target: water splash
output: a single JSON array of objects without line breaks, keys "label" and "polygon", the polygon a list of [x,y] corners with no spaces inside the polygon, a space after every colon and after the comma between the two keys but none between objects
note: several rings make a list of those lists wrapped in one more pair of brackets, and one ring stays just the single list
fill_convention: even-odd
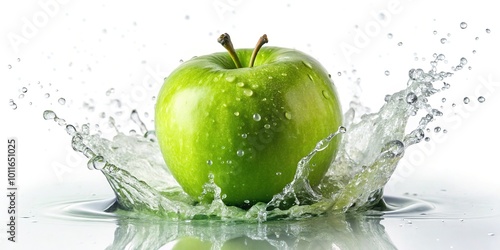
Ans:
[{"label": "water splash", "polygon": [[[101,171],[105,176],[116,194],[118,207],[117,213],[123,213],[129,216],[141,216],[141,214],[150,214],[172,220],[211,219],[237,221],[259,221],[303,218],[329,213],[341,213],[352,210],[365,210],[380,202],[382,198],[382,189],[389,179],[407,148],[429,138],[426,133],[429,124],[443,115],[442,111],[432,106],[428,101],[434,94],[449,89],[450,84],[443,81],[454,74],[437,70],[438,63],[445,60],[445,55],[435,53],[430,70],[416,69],[410,70],[406,88],[385,98],[386,102],[377,112],[371,113],[355,97],[345,115],[345,124],[326,138],[318,142],[315,148],[297,163],[297,171],[293,180],[268,203],[258,203],[247,209],[224,205],[224,195],[213,181],[205,184],[205,195],[209,194],[215,197],[212,203],[199,203],[184,193],[172,176],[165,165],[153,131],[147,129],[136,110],[131,111],[130,119],[139,127],[140,133],[123,134],[115,125],[113,117],[109,117],[109,124],[116,129],[116,135],[111,139],[106,139],[99,135],[90,133],[90,126],[86,124],[77,127],[67,123],[50,110],[44,112],[43,117],[47,120],[53,120],[63,127],[72,138],[72,146],[74,150],[83,154],[89,159],[87,165],[89,169]],[[324,150],[338,133],[344,134],[337,156],[319,187],[311,187],[307,180],[310,162],[317,152]],[[406,134],[407,124],[411,118],[417,119],[421,113],[418,125]],[[260,122],[260,114],[254,114],[253,119]],[[236,155],[243,155],[245,151],[236,151]],[[284,116],[288,119],[293,119],[285,111]],[[459,65],[467,64],[465,60],[461,60]],[[439,83],[444,87],[437,87]]]}]

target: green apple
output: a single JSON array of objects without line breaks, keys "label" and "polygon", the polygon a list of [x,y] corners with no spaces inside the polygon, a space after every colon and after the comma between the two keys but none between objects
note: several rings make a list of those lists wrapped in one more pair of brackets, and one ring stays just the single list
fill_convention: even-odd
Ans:
[{"label": "green apple", "polygon": [[[187,194],[200,201],[210,201],[214,196],[213,182],[219,187],[224,204],[246,207],[257,202],[267,202],[293,180],[299,161],[314,149],[318,142],[337,130],[342,122],[342,113],[335,87],[329,75],[319,62],[304,53],[293,49],[274,47],[261,47],[267,40],[267,35],[262,36],[255,49],[234,49],[228,34],[223,34],[218,40],[230,53],[221,52],[197,57],[183,63],[167,77],[158,95],[155,111],[155,124],[157,138],[165,161],[172,174]],[[317,154],[310,163],[309,182],[313,188],[318,185],[335,157],[340,139],[337,135],[328,147]]]}]

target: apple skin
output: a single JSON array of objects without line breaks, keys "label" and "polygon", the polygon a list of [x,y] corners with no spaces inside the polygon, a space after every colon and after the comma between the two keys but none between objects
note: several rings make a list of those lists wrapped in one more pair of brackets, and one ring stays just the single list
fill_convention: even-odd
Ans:
[{"label": "apple skin", "polygon": [[[209,183],[209,175],[221,190],[224,204],[246,207],[257,202],[267,202],[293,180],[299,161],[314,149],[318,142],[337,130],[342,123],[342,113],[336,90],[328,74],[318,61],[298,50],[276,47],[262,47],[257,56],[254,66],[250,68],[244,63],[250,60],[252,49],[241,49],[235,50],[244,66],[238,69],[227,52],[196,57],[183,63],[167,77],[158,95],[155,111],[155,124],[157,138],[165,161],[172,174],[187,194],[199,201],[209,201],[213,199],[213,193],[204,193],[204,184]],[[337,152],[340,136],[336,136],[327,148],[321,151],[311,160],[308,180],[312,187],[317,186],[328,169]]]}]

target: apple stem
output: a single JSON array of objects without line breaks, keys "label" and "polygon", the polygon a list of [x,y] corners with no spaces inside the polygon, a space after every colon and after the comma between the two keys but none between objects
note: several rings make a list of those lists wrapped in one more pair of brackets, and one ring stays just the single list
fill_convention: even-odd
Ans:
[{"label": "apple stem", "polygon": [[255,62],[256,57],[260,49],[264,44],[268,43],[268,39],[266,34],[264,34],[264,35],[260,37],[254,49],[250,60],[249,67],[253,67]]},{"label": "apple stem", "polygon": [[225,33],[221,35],[220,36],[217,40],[229,53],[232,59],[236,66],[236,68],[241,68],[242,66],[237,55],[230,38],[229,34]]}]

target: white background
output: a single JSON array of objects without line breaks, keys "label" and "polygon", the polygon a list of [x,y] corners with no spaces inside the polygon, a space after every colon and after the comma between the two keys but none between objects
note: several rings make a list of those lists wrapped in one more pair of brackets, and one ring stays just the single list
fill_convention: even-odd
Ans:
[{"label": "white background", "polygon": [[[272,46],[292,47],[310,54],[321,62],[332,75],[346,110],[354,92],[352,82],[360,78],[361,101],[375,112],[383,102],[384,96],[405,88],[409,69],[421,67],[427,70],[433,53],[444,53],[449,63],[440,65],[441,70],[449,71],[465,56],[469,63],[450,80],[452,88],[435,99],[447,98],[443,110],[458,115],[435,122],[449,131],[445,136],[431,134],[431,142],[408,150],[405,159],[388,186],[388,192],[398,194],[406,192],[423,194],[445,189],[464,194],[465,199],[488,200],[498,198],[498,148],[500,120],[498,116],[500,80],[498,71],[500,20],[493,1],[363,1],[261,1],[239,0],[179,1],[109,1],[105,2],[40,0],[0,3],[0,72],[2,128],[2,139],[15,136],[19,142],[19,160],[18,185],[25,194],[36,194],[36,202],[43,203],[64,199],[39,190],[76,185],[76,196],[110,192],[104,179],[97,171],[88,171],[84,158],[72,152],[69,139],[62,128],[42,118],[42,111],[51,109],[68,122],[77,125],[100,122],[99,113],[114,114],[113,98],[121,100],[123,111],[137,109],[147,126],[152,129],[153,100],[165,76],[183,60],[196,56],[224,50],[215,40],[223,31],[230,34],[236,47],[253,47],[259,36],[266,32]],[[0,172],[0,187],[5,187],[6,171]],[[128,114],[117,116],[117,124],[125,124]],[[413,179],[421,181],[409,188],[403,184]],[[466,95],[472,100],[468,106],[460,102]],[[486,96],[486,102],[478,106],[477,97]],[[19,97],[22,87],[28,87],[23,99]],[[9,105],[10,98],[18,105],[15,111]],[[57,103],[60,97],[67,99],[64,105]],[[109,96],[105,94],[111,87],[116,91]],[[469,25],[466,29],[459,28],[462,21]],[[6,199],[0,199],[1,208],[5,207]],[[101,125],[101,130],[109,132],[110,128]],[[456,109],[451,109],[451,103],[457,103]],[[89,113],[88,105],[96,107]],[[442,45],[441,38],[448,38]],[[390,70],[389,77],[383,73]]]}]

